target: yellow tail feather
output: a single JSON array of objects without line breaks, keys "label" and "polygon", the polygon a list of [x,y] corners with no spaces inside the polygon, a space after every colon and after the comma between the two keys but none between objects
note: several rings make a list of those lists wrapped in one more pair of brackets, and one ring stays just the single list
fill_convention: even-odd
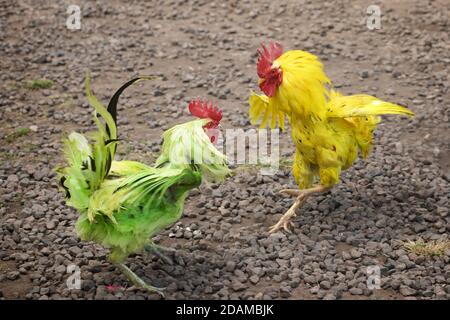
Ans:
[{"label": "yellow tail feather", "polygon": [[397,114],[410,116],[414,116],[413,112],[406,108],[395,104],[384,101],[369,95],[363,95],[341,96],[334,92],[333,92],[327,106],[328,112],[328,117],[336,117],[340,118],[353,117],[359,117],[372,116],[386,114]]}]

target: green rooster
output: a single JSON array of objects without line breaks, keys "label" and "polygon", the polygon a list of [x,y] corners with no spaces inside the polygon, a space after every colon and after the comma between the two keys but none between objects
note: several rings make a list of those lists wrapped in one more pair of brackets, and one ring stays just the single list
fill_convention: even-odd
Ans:
[{"label": "green rooster", "polygon": [[152,78],[141,77],[128,81],[113,95],[106,109],[91,92],[89,75],[85,82],[87,99],[94,109],[94,119],[98,129],[89,139],[79,133],[73,132],[64,140],[64,152],[69,166],[58,170],[58,178],[61,187],[64,191],[67,204],[78,210],[80,214],[75,229],[82,240],[96,242],[110,248],[109,258],[128,278],[135,286],[163,295],[163,289],[148,285],[127,267],[123,262],[131,254],[144,249],[152,249],[156,254],[158,247],[150,241],[152,237],[181,218],[184,202],[190,190],[199,186],[204,178],[209,181],[222,181],[229,173],[225,156],[214,147],[217,137],[214,131],[218,127],[223,113],[210,103],[194,100],[189,105],[190,112],[199,119],[172,127],[163,134],[162,152],[153,167],[134,161],[114,161],[116,149],[119,142],[117,131],[117,103],[122,92],[129,86],[139,81]]}]

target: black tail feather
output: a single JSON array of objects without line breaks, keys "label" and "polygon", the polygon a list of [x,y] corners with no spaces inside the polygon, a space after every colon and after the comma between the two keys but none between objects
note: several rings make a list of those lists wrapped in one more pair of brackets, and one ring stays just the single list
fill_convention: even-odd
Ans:
[{"label": "black tail feather", "polygon": [[[121,86],[114,94],[110,100],[109,104],[108,105],[107,110],[111,115],[117,128],[117,106],[120,96],[126,88],[127,88],[136,82],[140,80],[148,80],[153,79],[153,77],[141,76],[143,77],[138,77],[131,80],[130,80]],[[108,134],[110,136],[110,132],[108,127],[106,125],[106,130]],[[117,145],[114,148],[114,152],[115,152]]]}]

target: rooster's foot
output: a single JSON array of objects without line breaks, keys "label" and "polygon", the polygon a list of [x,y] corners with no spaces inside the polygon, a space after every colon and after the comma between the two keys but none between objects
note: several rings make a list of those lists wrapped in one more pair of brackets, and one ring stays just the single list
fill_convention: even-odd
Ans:
[{"label": "rooster's foot", "polygon": [[163,299],[164,297],[164,292],[165,288],[160,288],[152,286],[148,284],[138,276],[130,269],[124,264],[120,263],[116,265],[122,272],[122,273],[126,275],[130,282],[135,286],[144,290],[145,290],[150,293],[155,293],[159,294]]},{"label": "rooster's foot", "polygon": [[330,188],[319,185],[315,187],[307,189],[302,190],[294,189],[284,189],[280,190],[280,193],[284,193],[292,196],[296,196],[296,200],[288,211],[282,216],[278,222],[269,229],[269,233],[274,233],[278,231],[283,228],[286,232],[291,233],[292,231],[288,228],[294,224],[290,221],[296,214],[297,209],[301,207],[309,196],[313,194],[323,192],[328,190]]}]

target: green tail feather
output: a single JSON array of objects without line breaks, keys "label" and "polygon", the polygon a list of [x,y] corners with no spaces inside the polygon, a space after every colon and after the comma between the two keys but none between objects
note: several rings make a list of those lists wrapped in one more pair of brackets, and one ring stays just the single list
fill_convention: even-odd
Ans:
[{"label": "green tail feather", "polygon": [[62,169],[57,170],[60,186],[64,189],[66,197],[67,203],[79,210],[85,210],[88,208],[89,198],[100,186],[108,174],[115,155],[118,139],[116,123],[117,115],[117,106],[120,96],[127,87],[141,80],[155,79],[152,77],[140,77],[130,80],[119,88],[111,98],[107,109],[93,94],[90,85],[90,77],[88,72],[85,79],[86,96],[90,104],[94,109],[94,120],[98,130],[92,134],[92,143],[89,143],[88,139],[79,133],[73,132],[64,140],[64,150],[69,166]]}]

